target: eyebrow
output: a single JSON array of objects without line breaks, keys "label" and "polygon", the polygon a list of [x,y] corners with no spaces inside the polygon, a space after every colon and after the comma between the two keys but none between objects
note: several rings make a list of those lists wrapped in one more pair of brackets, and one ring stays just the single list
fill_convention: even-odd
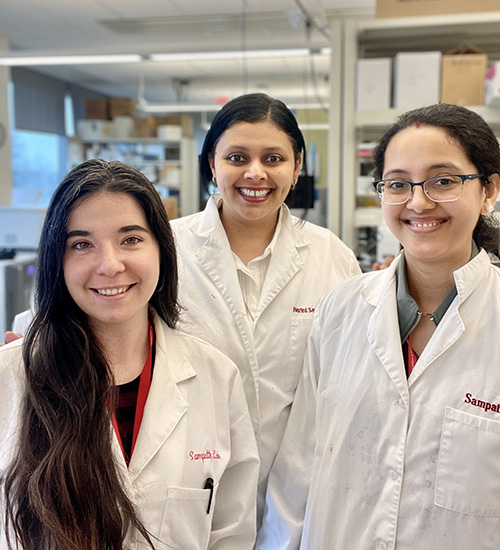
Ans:
[{"label": "eyebrow", "polygon": [[[131,225],[122,227],[117,231],[120,233],[128,233],[134,231],[138,231],[147,233],[151,233],[149,230],[139,225]],[[78,237],[86,237],[91,235],[91,231],[81,230],[74,230],[67,233],[67,238]]]},{"label": "eyebrow", "polygon": [[[438,163],[430,166],[426,167],[426,170],[437,170],[444,169],[454,171],[461,170],[457,166],[451,163]],[[395,175],[402,175],[407,174],[407,170],[401,169],[394,169],[384,174],[386,174],[384,177],[387,177],[387,174]]]},{"label": "eyebrow", "polygon": [[[248,151],[252,149],[247,146],[243,145],[232,144],[228,144],[223,150],[223,151],[227,151],[228,149],[235,150]],[[268,152],[279,151],[284,151],[287,149],[286,148],[280,145],[276,145],[271,147],[266,148],[263,150],[266,154]]]}]

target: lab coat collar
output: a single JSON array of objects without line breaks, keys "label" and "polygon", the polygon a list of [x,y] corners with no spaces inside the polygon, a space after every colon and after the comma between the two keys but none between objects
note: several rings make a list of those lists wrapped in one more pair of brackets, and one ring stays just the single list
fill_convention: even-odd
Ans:
[{"label": "lab coat collar", "polygon": [[[196,235],[205,239],[195,254],[212,280],[226,300],[234,316],[246,316],[245,305],[239,287],[239,283],[228,239],[219,216],[219,207],[223,197],[214,194],[209,200],[202,216],[198,216],[190,226],[191,231]],[[282,205],[280,213],[281,223],[279,242],[273,248],[268,272],[273,274],[272,278],[267,276],[262,290],[261,297],[255,320],[292,277],[304,266],[304,261],[300,255],[298,250],[311,244],[311,240],[300,229],[300,222],[293,218],[286,206]]]},{"label": "lab coat collar", "polygon": [[[396,296],[396,278],[395,274],[397,266],[401,260],[400,255],[384,270],[370,273],[365,279],[365,285],[361,290],[361,294],[364,300],[374,308],[368,323],[367,338],[371,348],[377,356],[396,387],[406,405],[409,405],[409,393],[402,352],[402,348],[399,342],[399,327]],[[392,344],[397,341],[397,345]]]},{"label": "lab coat collar", "polygon": [[222,201],[222,197],[219,195],[212,195],[208,200],[202,216],[193,216],[193,221],[190,225],[190,228],[196,236],[208,238],[214,233],[214,230],[221,231],[225,233],[219,215],[219,211]]},{"label": "lab coat collar", "polygon": [[[222,202],[222,197],[216,193],[210,197],[203,212],[203,216],[193,216],[192,222],[189,226],[192,232],[196,235],[200,237],[210,238],[215,231],[221,231],[225,233],[220,219],[219,212]],[[286,229],[293,232],[293,240],[294,246],[301,247],[311,244],[311,239],[304,234],[306,233],[300,230],[300,222],[292,216],[287,206],[283,204],[280,211],[280,222],[282,226],[282,230]]]},{"label": "lab coat collar", "polygon": [[402,257],[396,258],[389,267],[380,272],[374,272],[366,277],[364,286],[361,290],[361,295],[374,309],[369,321],[367,337],[371,347],[377,355],[405,401],[408,401],[408,385],[412,385],[431,363],[459,339],[464,330],[464,325],[459,312],[460,307],[483,282],[488,272],[490,261],[486,251],[482,251],[466,264],[453,273],[458,295],[450,306],[448,311],[420,357],[408,382],[405,375],[401,346],[388,345],[394,340],[394,334],[399,334],[396,294],[396,280],[395,271]]},{"label": "lab coat collar", "polygon": [[188,408],[188,404],[177,386],[196,375],[195,371],[187,358],[174,329],[171,329],[155,314],[156,351],[155,364],[152,382],[135,448],[128,469],[128,478],[133,482],[167,440]]}]

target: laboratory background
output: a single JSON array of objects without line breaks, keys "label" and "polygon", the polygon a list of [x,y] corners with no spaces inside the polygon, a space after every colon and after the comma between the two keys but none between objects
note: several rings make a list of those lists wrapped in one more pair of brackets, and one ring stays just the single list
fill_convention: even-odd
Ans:
[{"label": "laboratory background", "polygon": [[200,211],[215,188],[199,174],[198,161],[201,145],[215,113],[229,100],[244,93],[263,92],[284,101],[296,115],[307,142],[307,168],[289,205],[298,216],[332,230],[354,251],[363,271],[399,251],[399,244],[386,228],[372,183],[372,151],[385,130],[405,110],[443,101],[466,106],[479,113],[500,137],[500,0],[415,0],[409,3],[398,0],[185,0],[77,0],[0,0],[0,335],[12,328],[13,317],[31,306],[38,240],[50,195],[66,173],[81,161],[95,157],[125,161],[144,172],[157,188],[172,219]]}]

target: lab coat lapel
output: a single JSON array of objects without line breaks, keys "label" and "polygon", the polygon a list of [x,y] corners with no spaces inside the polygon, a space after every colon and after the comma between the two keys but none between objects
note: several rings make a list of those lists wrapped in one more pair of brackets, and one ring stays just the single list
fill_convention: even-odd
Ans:
[{"label": "lab coat lapel", "polygon": [[464,324],[460,314],[460,307],[483,282],[487,274],[490,261],[485,251],[483,249],[477,256],[454,273],[454,278],[457,291],[457,295],[432,336],[416,364],[409,381],[411,386],[430,365],[460,339],[465,330]]},{"label": "lab coat lapel", "polygon": [[408,387],[400,340],[396,296],[396,281],[395,272],[398,261],[395,261],[362,290],[362,297],[375,308],[369,320],[367,338],[372,349],[379,359],[406,404],[409,402]]},{"label": "lab coat lapel", "polygon": [[188,404],[178,387],[182,382],[195,376],[195,372],[185,356],[184,352],[178,341],[174,331],[161,324],[157,319],[155,324],[156,336],[156,350],[155,365],[152,382],[135,448],[128,469],[132,481],[136,478],[167,440],[188,408]]},{"label": "lab coat lapel", "polygon": [[304,261],[300,254],[299,250],[304,247],[310,245],[310,240],[302,236],[301,232],[295,229],[291,216],[287,208],[282,207],[281,212],[283,219],[281,230],[275,247],[272,253],[267,275],[264,283],[258,309],[256,313],[256,321],[265,309],[299,270],[304,267]]},{"label": "lab coat lapel", "polygon": [[211,197],[201,220],[191,227],[194,234],[200,238],[202,244],[195,254],[198,260],[227,303],[235,319],[247,315],[241,292],[230,245],[219,217],[218,206],[221,197]]}]

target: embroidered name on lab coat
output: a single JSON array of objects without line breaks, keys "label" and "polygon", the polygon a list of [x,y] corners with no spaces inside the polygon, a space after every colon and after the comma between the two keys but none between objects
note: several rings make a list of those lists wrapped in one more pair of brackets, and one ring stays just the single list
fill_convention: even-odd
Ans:
[{"label": "embroidered name on lab coat", "polygon": [[215,450],[207,450],[201,453],[196,453],[193,451],[189,451],[189,456],[191,461],[196,461],[200,460],[204,463],[204,460],[217,460],[221,459],[221,458],[217,450],[213,449]]},{"label": "embroidered name on lab coat", "polygon": [[293,313],[314,313],[315,309],[314,307],[299,307],[293,306]]},{"label": "embroidered name on lab coat", "polygon": [[500,404],[494,404],[474,398],[471,393],[466,393],[464,402],[472,405],[478,407],[483,408],[485,412],[491,411],[493,412],[500,413]]}]

